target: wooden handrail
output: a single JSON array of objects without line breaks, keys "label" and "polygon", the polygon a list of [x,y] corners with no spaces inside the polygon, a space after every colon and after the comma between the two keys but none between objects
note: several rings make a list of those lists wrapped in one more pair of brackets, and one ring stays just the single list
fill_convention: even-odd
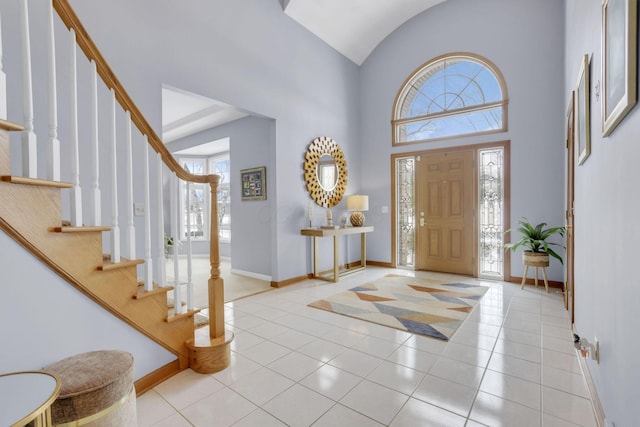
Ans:
[{"label": "wooden handrail", "polygon": [[67,0],[52,0],[55,9],[63,22],[68,29],[74,29],[78,45],[90,61],[95,61],[98,73],[105,84],[110,89],[114,89],[117,101],[125,111],[129,111],[133,122],[140,132],[147,136],[149,143],[156,152],[160,153],[164,163],[181,179],[192,182],[201,183],[213,183],[217,186],[219,179],[219,175],[195,175],[186,171],[176,160],[168,150],[163,142],[147,121],[111,69],[82,24]]}]

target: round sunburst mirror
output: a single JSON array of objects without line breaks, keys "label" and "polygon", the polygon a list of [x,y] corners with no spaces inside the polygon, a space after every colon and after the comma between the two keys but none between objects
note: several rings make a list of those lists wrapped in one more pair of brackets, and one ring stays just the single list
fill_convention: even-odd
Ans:
[{"label": "round sunburst mirror", "polygon": [[310,143],[305,154],[304,171],[304,175],[306,186],[311,198],[320,206],[330,208],[337,205],[341,200],[347,187],[347,164],[340,146],[332,139],[328,137],[318,137]]}]

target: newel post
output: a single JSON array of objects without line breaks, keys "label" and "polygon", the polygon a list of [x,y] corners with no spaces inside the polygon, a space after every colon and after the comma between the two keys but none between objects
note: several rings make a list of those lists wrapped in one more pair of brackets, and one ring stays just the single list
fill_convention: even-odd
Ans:
[{"label": "newel post", "polygon": [[211,175],[210,185],[211,193],[210,244],[210,261],[211,269],[208,284],[209,313],[210,317],[209,323],[210,337],[215,338],[224,337],[225,333],[224,314],[224,285],[223,280],[220,276],[219,232],[217,216],[217,192],[219,176],[215,175]]}]

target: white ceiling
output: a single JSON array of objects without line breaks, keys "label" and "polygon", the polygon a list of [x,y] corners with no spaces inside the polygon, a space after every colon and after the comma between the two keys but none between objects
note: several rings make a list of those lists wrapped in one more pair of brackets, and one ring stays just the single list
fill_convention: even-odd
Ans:
[{"label": "white ceiling", "polygon": [[249,114],[232,106],[213,99],[178,89],[165,86],[162,90],[162,138],[165,143],[171,142],[177,139],[247,116]]},{"label": "white ceiling", "polygon": [[392,32],[409,19],[429,8],[446,0],[282,0],[285,13],[355,63],[360,66],[377,45],[382,41]]},{"label": "white ceiling", "polygon": [[[377,45],[402,24],[419,13],[446,0],[281,0],[285,13],[356,64],[361,65]],[[247,113],[222,102],[172,87],[164,86],[162,92],[162,138],[167,143],[210,128],[247,116]],[[215,154],[225,145],[214,141],[201,149],[199,155]],[[228,142],[227,138],[226,145],[228,151]],[[210,150],[205,153],[201,150]]]},{"label": "white ceiling", "polygon": [[226,137],[225,138],[219,139],[185,149],[173,152],[174,155],[205,156],[206,157],[214,155],[220,153],[228,152],[230,148],[230,138]]}]

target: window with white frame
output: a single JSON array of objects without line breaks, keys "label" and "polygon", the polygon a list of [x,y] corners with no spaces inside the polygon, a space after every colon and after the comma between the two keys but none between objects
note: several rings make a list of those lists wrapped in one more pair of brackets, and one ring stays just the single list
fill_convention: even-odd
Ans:
[{"label": "window with white frame", "polygon": [[[209,235],[211,212],[210,214],[211,205],[209,185],[200,183],[191,183],[181,182],[180,200],[181,212],[181,239],[185,241],[190,234],[192,240],[208,240]],[[217,217],[220,241],[230,241],[231,237],[230,187],[230,159],[228,154],[220,156],[208,157],[179,158],[180,164],[188,171],[196,175],[216,174],[220,176],[217,195],[218,213]]]},{"label": "window with white frame", "polygon": [[394,104],[393,121],[393,145],[413,143],[465,135],[500,132],[507,130],[507,95],[504,80],[499,70],[489,61],[479,56],[471,54],[448,54],[434,59],[424,64],[413,73],[399,91]]}]

